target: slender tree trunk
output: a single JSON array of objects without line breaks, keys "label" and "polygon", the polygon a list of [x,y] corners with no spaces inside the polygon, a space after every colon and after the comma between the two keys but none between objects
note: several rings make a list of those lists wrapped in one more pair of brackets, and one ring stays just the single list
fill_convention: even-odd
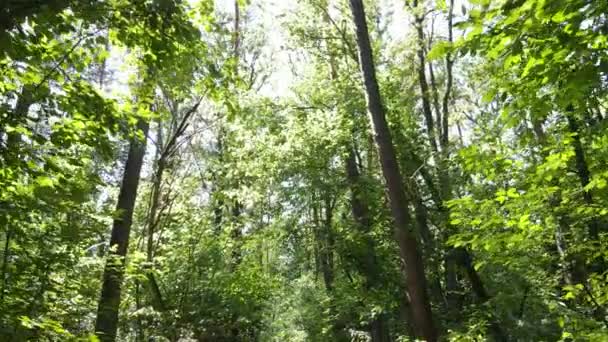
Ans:
[{"label": "slender tree trunk", "polygon": [[101,294],[98,307],[95,332],[101,342],[112,342],[116,339],[122,282],[124,277],[125,259],[127,253],[133,214],[145,151],[148,122],[140,120],[137,127],[143,134],[145,140],[139,141],[136,137],[131,141],[118,200],[117,207],[118,217],[114,220],[110,243],[110,250],[104,271]]},{"label": "slender tree trunk", "polygon": [[[136,328],[135,335],[136,333],[135,340],[138,342],[144,342],[145,338],[143,324],[142,320],[140,316],[139,315],[136,319],[135,326],[136,324]],[[141,305],[141,298],[140,291],[141,285],[139,281],[136,281],[135,288],[135,300],[136,310],[140,310],[142,306]]]},{"label": "slender tree trunk", "polygon": [[320,271],[329,301],[329,315],[331,318],[331,333],[332,341],[348,341],[348,337],[345,328],[344,322],[336,310],[336,306],[334,282],[335,278],[334,257],[335,242],[332,230],[333,212],[333,206],[331,198],[328,194],[323,194],[321,199],[313,194],[313,227],[314,242],[316,258],[317,272]]},{"label": "slender tree trunk", "polygon": [[[591,175],[586,159],[580,136],[579,127],[579,123],[572,113],[573,109],[570,109],[570,113],[568,113],[567,118],[569,132],[573,134],[573,144],[575,152],[575,164],[580,183],[583,189],[590,183]],[[589,235],[592,240],[597,241],[599,237],[600,227],[600,223],[598,219],[593,217],[588,224]],[[583,199],[585,203],[590,206],[594,204],[593,196],[590,191],[583,190]]]},{"label": "slender tree trunk", "polygon": [[[239,0],[234,0],[234,10],[233,55],[235,59],[234,74],[238,76],[240,57],[241,35],[241,11],[239,3]],[[234,248],[232,252],[232,266],[235,270],[242,261],[242,239],[243,235],[241,226],[236,222],[231,232],[231,237],[234,243]],[[233,200],[232,215],[233,220],[238,221],[242,211],[243,207],[238,198]]]},{"label": "slender tree trunk", "polygon": [[[446,84],[442,107],[442,121],[440,125],[442,131],[441,133],[440,144],[444,153],[448,153],[449,121],[449,101],[450,101],[453,84],[453,73],[452,71],[454,62],[451,53],[446,53]],[[453,41],[453,14],[454,0],[450,0],[448,10],[448,41],[451,45]]]},{"label": "slender tree trunk", "polygon": [[433,237],[428,224],[428,211],[418,193],[414,193],[412,199],[414,206],[414,215],[416,222],[424,247],[424,254],[426,257],[428,267],[429,266],[431,273],[429,281],[430,283],[431,297],[436,303],[446,305],[446,299],[441,282],[440,262],[441,258],[436,258],[439,254]]},{"label": "slender tree trunk", "polygon": [[160,311],[164,311],[165,307],[160,288],[154,274],[154,235],[160,221],[160,216],[158,212],[160,204],[160,200],[162,189],[162,183],[167,161],[167,157],[166,150],[162,148],[163,144],[163,138],[161,120],[158,123],[157,142],[158,146],[157,151],[157,159],[150,202],[150,210],[146,222],[147,230],[146,259],[150,268],[146,273],[147,281],[147,288],[150,292],[152,299],[152,304],[155,310]]},{"label": "slender tree trunk", "polygon": [[[427,63],[424,51],[425,42],[424,27],[424,19],[422,15],[417,14],[414,19],[417,33],[419,47],[417,52],[419,63],[418,70],[419,84],[422,96],[422,106],[426,124],[428,138],[431,144],[431,149],[434,154],[434,159],[436,163],[436,170],[439,183],[439,200],[443,202],[451,197],[451,192],[449,182],[449,177],[445,166],[448,155],[447,144],[447,127],[449,123],[447,119],[449,92],[449,88],[451,88],[451,60],[449,64],[450,69],[447,76],[450,87],[446,87],[446,93],[443,100],[442,113],[437,112],[437,134],[434,125],[431,104],[431,96],[426,78],[425,67]],[[457,259],[454,259],[454,251],[448,250],[446,254],[444,262],[445,266],[445,278],[446,296],[448,307],[454,310],[459,310],[462,302],[462,288],[457,276]],[[444,235],[447,236],[450,234],[449,219],[449,214],[446,210],[442,210],[444,213],[444,221],[446,224]],[[436,136],[440,137],[441,155],[438,151]],[[413,1],[414,10],[417,10],[418,1]],[[434,108],[439,111],[439,106],[437,103]],[[442,202],[440,207],[445,209]],[[435,82],[431,83],[435,88]]]},{"label": "slender tree trunk", "polygon": [[[312,205],[311,217],[313,222],[311,230],[313,238],[313,245],[314,269],[315,281],[317,281],[319,277],[321,270],[321,253],[320,251],[321,247],[320,245],[319,224],[318,225],[319,219],[318,206],[316,202],[316,196],[313,190],[311,198],[313,204]],[[326,288],[327,290],[327,286],[325,283]]]},{"label": "slender tree trunk", "polygon": [[[371,221],[369,213],[366,206],[363,201],[364,196],[361,190],[360,174],[357,162],[356,150],[354,146],[348,149],[349,153],[345,161],[346,174],[350,189],[351,197],[351,211],[356,224],[356,229],[360,232],[364,242],[364,246],[362,253],[355,256],[356,266],[365,279],[365,288],[369,290],[380,286],[379,279],[379,268],[377,264],[374,242],[369,235],[371,228]],[[372,342],[388,342],[390,337],[389,327],[386,321],[386,316],[383,312],[372,319],[369,325],[369,329]],[[332,81],[337,81],[338,77],[338,68],[331,48],[328,44],[327,49],[329,56],[330,77]],[[324,9],[324,18],[327,24],[332,24],[328,9]],[[332,250],[333,248],[333,236],[331,240]],[[329,227],[331,227],[331,220],[329,220]],[[331,207],[326,204],[326,207]]]},{"label": "slender tree trunk", "polygon": [[334,260],[335,241],[332,229],[333,215],[333,208],[330,197],[327,193],[324,197],[324,214],[323,222],[320,222],[321,236],[322,237],[321,262],[322,271],[324,279],[328,292],[333,292],[333,285],[335,277]]},{"label": "slender tree trunk", "polygon": [[319,204],[317,196],[313,196],[313,211],[314,231],[313,233],[315,241],[315,250],[317,270],[321,273],[327,294],[331,296],[333,293],[334,272],[333,265],[333,239],[331,236],[331,231],[332,209],[326,205],[322,206]]},{"label": "slender tree trunk", "polygon": [[157,144],[157,154],[156,169],[154,174],[154,178],[152,186],[152,192],[149,206],[150,206],[146,224],[148,228],[147,231],[146,256],[148,262],[152,262],[154,255],[154,235],[156,226],[159,220],[157,217],[158,208],[160,204],[159,198],[160,200],[161,189],[164,173],[166,162],[166,157],[163,151],[163,137],[161,120],[158,121]]},{"label": "slender tree trunk", "polygon": [[[570,219],[567,213],[558,213],[558,209],[562,200],[559,191],[555,194],[552,194],[548,200],[548,204],[557,223],[555,234],[555,248],[559,256],[560,266],[555,266],[555,270],[561,267],[562,277],[558,291],[563,292],[563,285],[571,285],[582,284],[586,287],[588,283],[589,272],[597,271],[602,272],[606,268],[603,259],[595,260],[591,264],[591,270],[587,269],[584,257],[579,253],[568,250],[568,236],[570,233]],[[589,171],[586,167],[582,145],[576,134],[574,143],[577,172],[583,188],[589,181]],[[533,129],[536,136],[541,147],[546,146],[546,137],[540,121],[537,120],[533,122]],[[594,303],[594,318],[599,321],[605,321],[605,309],[599,306]],[[572,133],[578,133],[578,127],[573,118],[567,118],[569,125],[568,130]],[[599,224],[596,220],[589,223],[590,236],[594,228],[593,224]],[[543,148],[541,155],[545,160],[548,156],[548,153]],[[579,304],[574,300],[566,302],[573,307]],[[584,198],[586,204],[592,204],[592,198]],[[553,180],[553,186],[557,186],[557,180]]]},{"label": "slender tree trunk", "polygon": [[7,225],[7,229],[5,233],[5,239],[2,254],[2,262],[1,279],[2,285],[0,288],[0,304],[2,304],[4,300],[6,290],[8,281],[8,264],[10,252],[10,244],[12,236],[12,232],[11,228]]},{"label": "slender tree trunk", "polygon": [[242,210],[242,206],[241,202],[237,199],[233,200],[232,216],[233,224],[234,226],[230,232],[231,238],[233,241],[233,249],[231,254],[232,260],[231,267],[235,270],[240,264],[242,260],[242,255],[243,237],[242,228],[239,222],[239,218],[241,214]]},{"label": "slender tree trunk", "polygon": [[[436,155],[437,168],[437,174],[439,181],[439,207],[446,225],[446,236],[450,235],[453,229],[449,222],[449,212],[442,202],[452,198],[452,194],[447,167],[447,161],[449,157],[449,104],[453,83],[453,60],[451,54],[446,54],[446,82],[444,95],[442,101],[442,108],[441,113],[437,113],[437,117],[442,119],[437,121],[439,141],[442,153]],[[461,285],[458,278],[458,268],[462,268],[468,277],[472,290],[481,302],[486,302],[490,298],[478,273],[473,266],[472,258],[468,250],[461,248],[449,248],[446,253],[444,264],[445,268],[445,284],[448,307],[456,311],[460,310],[463,301]],[[424,18],[419,15],[415,15],[415,22],[419,42],[418,57],[420,65],[418,70],[420,86],[422,94],[423,109],[432,150],[437,153],[437,145],[435,141],[435,128],[432,121],[432,112],[430,102],[430,95],[425,73],[426,58],[424,52],[424,35],[423,24]],[[450,0],[448,10],[448,41],[453,42],[453,11],[454,1]],[[491,329],[496,339],[501,340],[506,339],[497,322],[491,322]],[[413,6],[417,8],[418,2],[414,1]]]},{"label": "slender tree trunk", "polygon": [[[593,206],[594,202],[592,193],[584,188],[590,183],[591,177],[591,173],[585,157],[583,146],[580,135],[579,123],[573,114],[574,109],[571,105],[567,117],[569,131],[573,134],[575,154],[575,162],[577,173],[583,192],[583,199],[586,205]],[[573,265],[578,267],[573,268],[574,276],[583,279],[575,279],[578,283],[582,283],[586,286],[590,286],[585,282],[589,272],[594,272],[600,274],[604,272],[608,267],[604,258],[601,256],[593,258],[590,267],[590,271],[586,269],[584,260],[573,260]],[[588,233],[593,243],[597,244],[599,240],[599,233],[606,229],[597,217],[593,216],[587,224],[588,228]],[[606,322],[605,316],[607,312],[605,308],[594,303],[595,307],[594,316],[596,320]],[[588,294],[592,296],[591,291],[587,289]]]},{"label": "slender tree trunk", "polygon": [[[356,159],[356,151],[354,145],[349,151],[348,155],[345,161],[347,179],[350,187],[351,197],[351,212],[357,224],[357,228],[360,232],[364,240],[365,247],[363,252],[363,256],[358,255],[356,259],[357,265],[361,274],[365,277],[366,287],[368,290],[379,286],[379,268],[377,264],[374,242],[368,235],[371,229],[371,221],[369,213],[366,206],[363,202],[364,197],[360,187],[360,174]],[[372,319],[369,326],[371,339],[372,342],[388,342],[390,338],[390,333],[385,314],[381,313]],[[338,70],[332,52],[328,46],[328,51],[330,55],[330,76],[332,80],[337,80],[338,76]],[[327,23],[331,23],[326,10],[325,14]]]},{"label": "slender tree trunk", "polygon": [[363,4],[361,0],[350,0],[350,4],[356,29],[357,42],[359,49],[359,57],[365,85],[368,109],[374,131],[382,168],[395,225],[395,236],[405,265],[407,280],[407,287],[411,304],[416,334],[428,341],[433,342],[437,340],[437,333],[434,326],[431,309],[427,293],[424,269],[415,234],[412,230],[413,227],[403,183],[400,172],[392,139],[387,122],[375,73],[375,69]]},{"label": "slender tree trunk", "polygon": [[433,98],[433,107],[435,111],[435,121],[437,124],[436,136],[438,141],[441,141],[441,137],[442,127],[441,129],[442,121],[442,117],[441,113],[442,113],[441,107],[439,103],[439,95],[437,83],[435,77],[433,63],[429,61],[428,67],[430,82]]},{"label": "slender tree trunk", "polygon": [[[356,260],[361,273],[365,277],[366,289],[372,289],[380,287],[380,272],[373,239],[369,235],[372,224],[368,210],[363,201],[364,196],[361,189],[360,173],[356,161],[355,151],[351,147],[346,162],[347,177],[351,190],[351,212],[364,241],[365,248],[363,257]],[[372,319],[369,326],[371,339],[372,342],[388,342],[390,339],[390,331],[384,313],[381,313]]]},{"label": "slender tree trunk", "polygon": [[[424,49],[424,42],[423,19],[420,15],[415,15],[415,25],[417,33],[419,46],[417,50],[417,54],[419,62],[418,69],[419,85],[422,96],[422,107],[425,120],[427,133],[432,152],[435,154],[434,158],[438,158],[438,148],[435,130],[435,124],[433,118],[433,113],[430,100],[431,96],[431,92],[426,78],[426,74],[425,70],[426,66],[426,61]],[[414,1],[414,7],[417,7],[417,1]],[[437,124],[441,124],[441,122],[437,122]]]},{"label": "slender tree trunk", "polygon": [[[568,215],[564,215],[559,212],[558,209],[562,200],[561,192],[557,192],[550,195],[547,202],[553,216],[557,222],[555,234],[555,248],[558,252],[561,266],[562,278],[562,286],[566,284],[572,285],[576,283],[574,279],[576,278],[574,272],[576,268],[568,252],[567,240],[566,236],[569,235],[570,229],[570,222]],[[542,122],[539,120],[534,120],[532,123],[533,130],[536,136],[537,141],[541,148],[540,156],[544,159],[548,158],[549,154],[545,149],[547,142],[545,133],[542,127]],[[559,186],[557,179],[553,179],[551,182],[551,186]]]},{"label": "slender tree trunk", "polygon": [[235,67],[235,73],[238,73],[238,68],[240,49],[241,38],[240,35],[240,8],[238,0],[234,0],[234,30],[233,34],[234,36],[233,54],[236,60]]}]

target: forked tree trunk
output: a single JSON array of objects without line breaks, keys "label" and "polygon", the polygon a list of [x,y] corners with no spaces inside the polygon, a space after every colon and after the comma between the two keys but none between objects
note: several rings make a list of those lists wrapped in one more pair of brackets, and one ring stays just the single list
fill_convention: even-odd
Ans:
[{"label": "forked tree trunk", "polygon": [[359,49],[359,57],[365,85],[367,104],[374,131],[374,135],[379,154],[395,226],[395,235],[405,267],[407,275],[407,287],[409,294],[416,333],[420,337],[432,342],[437,341],[437,333],[433,322],[431,309],[426,288],[426,280],[422,260],[414,232],[404,188],[391,135],[388,127],[376,77],[375,69],[363,4],[361,0],[350,0],[350,4],[356,29],[357,42]]},{"label": "forked tree trunk", "polygon": [[136,138],[131,141],[116,209],[118,215],[114,220],[110,243],[110,251],[104,271],[101,295],[99,302],[95,327],[95,333],[101,342],[113,342],[116,338],[118,319],[118,314],[121,296],[121,287],[124,276],[125,262],[128,246],[133,214],[145,151],[147,131],[149,125],[147,121],[139,120],[138,129],[144,134],[143,142]]},{"label": "forked tree trunk", "polygon": [[[448,238],[453,232],[454,228],[450,224],[448,208],[443,203],[453,198],[447,162],[449,157],[449,106],[453,84],[453,59],[450,53],[446,53],[446,83],[440,112],[439,106],[435,105],[437,119],[434,127],[428,83],[426,79],[425,66],[427,62],[424,50],[425,43],[424,26],[424,17],[418,13],[415,17],[415,23],[419,44],[418,54],[419,64],[418,68],[419,80],[422,95],[423,111],[427,127],[427,133],[431,144],[431,148],[435,155],[437,177],[439,181],[439,188],[434,191],[434,198],[445,223],[445,230],[444,235]],[[487,302],[490,298],[477,271],[473,266],[472,257],[468,249],[449,247],[446,252],[444,263],[445,273],[445,282],[447,307],[452,313],[456,314],[461,310],[464,299],[462,286],[458,278],[459,270],[464,271],[471,285],[472,290],[482,303]],[[448,8],[448,42],[453,43],[453,13],[454,1],[450,0]],[[494,338],[501,341],[506,339],[495,317],[490,325]],[[431,75],[433,94],[437,94],[436,86],[433,75]],[[413,8],[417,11],[418,1],[413,1]],[[435,136],[439,136],[439,145]],[[441,147],[439,152],[437,146]]]}]

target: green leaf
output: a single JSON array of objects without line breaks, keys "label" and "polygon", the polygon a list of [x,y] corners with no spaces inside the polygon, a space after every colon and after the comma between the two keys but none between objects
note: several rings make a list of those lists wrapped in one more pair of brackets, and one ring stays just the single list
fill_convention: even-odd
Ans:
[{"label": "green leaf", "polygon": [[40,176],[36,178],[36,183],[41,187],[50,187],[50,188],[54,187],[54,183],[53,179],[47,176]]}]

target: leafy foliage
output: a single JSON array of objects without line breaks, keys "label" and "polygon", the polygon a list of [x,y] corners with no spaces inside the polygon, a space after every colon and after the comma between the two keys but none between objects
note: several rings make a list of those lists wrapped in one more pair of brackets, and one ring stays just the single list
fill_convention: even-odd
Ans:
[{"label": "leafy foliage", "polygon": [[[9,1],[0,13],[0,341],[95,341],[96,313],[113,220],[121,216],[114,209],[129,140],[148,141],[132,225],[120,305],[118,341],[410,341],[417,337],[404,275],[379,157],[371,132],[352,21],[347,1],[308,0],[275,6],[266,1],[185,1],[175,0],[47,1]],[[608,195],[607,79],[608,5],[605,1],[479,0],[465,1],[404,1],[390,9],[382,1],[364,1],[380,90],[411,214],[411,229],[420,245],[433,316],[442,340],[600,341],[608,339]],[[137,128],[144,121],[151,125],[146,137]]]}]

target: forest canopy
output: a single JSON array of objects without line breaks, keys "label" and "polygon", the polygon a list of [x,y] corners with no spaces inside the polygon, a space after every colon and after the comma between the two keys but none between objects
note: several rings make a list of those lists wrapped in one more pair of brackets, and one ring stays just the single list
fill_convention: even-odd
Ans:
[{"label": "forest canopy", "polygon": [[301,342],[506,341],[608,341],[608,2],[593,0],[4,0],[0,5],[0,341],[98,341]]}]

